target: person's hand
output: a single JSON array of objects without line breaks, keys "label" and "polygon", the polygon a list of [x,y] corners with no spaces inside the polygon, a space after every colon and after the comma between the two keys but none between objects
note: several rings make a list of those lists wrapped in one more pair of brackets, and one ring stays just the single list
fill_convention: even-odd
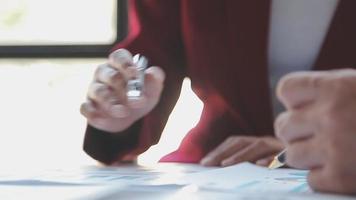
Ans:
[{"label": "person's hand", "polygon": [[286,107],[287,111],[280,115],[275,123],[276,135],[287,145],[286,161],[289,166],[298,168],[311,170],[308,176],[308,182],[313,189],[320,191],[342,193],[356,193],[356,86],[356,70],[335,70],[324,72],[301,72],[293,73],[282,78],[278,86],[277,95]]},{"label": "person's hand", "polygon": [[162,89],[165,76],[163,70],[158,67],[150,67],[145,72],[145,80],[142,97],[133,100],[127,98],[126,89],[127,81],[137,76],[138,72],[133,63],[131,54],[126,50],[120,49],[109,55],[108,64],[100,65],[95,72],[94,79],[90,85],[87,96],[88,96],[87,101],[81,105],[81,112],[87,119],[89,124],[96,128],[113,133],[122,131],[126,129],[139,119],[152,110],[159,100]]},{"label": "person's hand", "polygon": [[260,137],[238,136],[230,136],[221,144],[202,159],[200,163],[206,166],[228,166],[240,163],[246,161],[253,162],[259,165],[266,166],[272,161],[274,156],[280,151],[284,148],[283,144],[277,139],[273,137]]}]

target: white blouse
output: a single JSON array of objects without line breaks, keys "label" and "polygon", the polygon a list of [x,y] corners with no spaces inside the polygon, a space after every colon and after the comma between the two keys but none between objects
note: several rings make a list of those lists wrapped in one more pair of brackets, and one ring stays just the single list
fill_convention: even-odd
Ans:
[{"label": "white blouse", "polygon": [[272,94],[272,99],[275,117],[279,113],[284,110],[283,106],[277,101],[275,93],[275,88],[278,81],[283,75],[293,71],[310,70],[317,58],[335,11],[338,4],[339,0],[272,0],[271,13],[270,30],[269,34],[268,61],[270,80],[270,89]]}]

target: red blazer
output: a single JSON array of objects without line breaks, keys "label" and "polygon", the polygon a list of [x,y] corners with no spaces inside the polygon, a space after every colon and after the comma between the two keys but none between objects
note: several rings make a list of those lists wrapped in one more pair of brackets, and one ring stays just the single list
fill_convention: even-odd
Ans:
[{"label": "red blazer", "polygon": [[[191,78],[193,90],[204,103],[204,107],[200,121],[188,134],[182,142],[178,150],[164,157],[161,161],[194,162],[199,162],[202,157],[229,136],[234,135],[247,135],[254,136],[273,135],[273,121],[269,90],[267,59],[267,38],[269,23],[270,1],[265,0],[129,0],[129,36],[114,48],[126,48],[135,53],[141,53],[147,56],[153,65],[161,66],[166,73],[165,87],[160,101],[156,108],[145,117],[137,122],[130,128],[122,133],[116,135],[107,133],[88,126],[84,141],[84,150],[95,159],[108,164],[121,159],[134,157],[158,142],[162,131],[179,95],[183,78],[187,76]],[[341,0],[316,62],[314,65],[316,70],[351,67],[356,66],[356,0]]]}]

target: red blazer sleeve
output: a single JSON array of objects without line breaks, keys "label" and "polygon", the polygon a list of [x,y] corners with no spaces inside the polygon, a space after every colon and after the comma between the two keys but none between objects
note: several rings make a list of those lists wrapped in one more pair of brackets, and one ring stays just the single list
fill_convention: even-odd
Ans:
[{"label": "red blazer sleeve", "polygon": [[164,0],[129,0],[129,33],[126,39],[122,42],[115,46],[113,50],[119,48],[126,48],[134,54],[139,52],[149,58],[150,65],[160,66],[166,73],[165,85],[163,91],[160,102],[149,114],[135,123],[128,129],[121,133],[111,134],[95,128],[88,125],[86,130],[83,147],[85,152],[95,159],[106,164],[110,164],[114,162],[129,158],[134,158],[139,154],[145,151],[152,145],[157,143],[168,118],[179,96],[183,78],[185,77],[183,49],[180,26],[180,0],[172,0],[168,1]]}]

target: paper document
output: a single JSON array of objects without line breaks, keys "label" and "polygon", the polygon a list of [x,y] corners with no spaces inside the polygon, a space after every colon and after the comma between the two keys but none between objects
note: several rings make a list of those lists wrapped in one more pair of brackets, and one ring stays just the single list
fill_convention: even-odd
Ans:
[{"label": "paper document", "polygon": [[235,192],[239,191],[248,192],[248,191],[253,192],[295,192],[299,193],[304,192],[311,192],[306,180],[306,178],[308,171],[291,169],[276,169],[272,170],[249,163],[242,163],[237,165],[223,168],[215,169],[188,175],[184,177],[180,183],[183,184],[194,184],[204,188],[227,190]]},{"label": "paper document", "polygon": [[187,174],[177,179],[171,179],[172,182],[161,182],[155,185],[151,183],[148,185],[128,185],[124,188],[111,188],[97,196],[96,200],[136,199],[154,200],[161,199],[177,200],[186,199],[205,200],[209,199],[244,200],[336,200],[353,200],[354,197],[315,193],[311,190],[306,181],[306,177],[309,171],[290,169],[279,169],[271,170],[248,163],[243,163],[230,167],[213,169]]},{"label": "paper document", "polygon": [[213,168],[189,164],[161,164],[163,163],[152,166],[130,166],[110,167],[91,167],[67,169],[44,170],[40,169],[36,172],[25,173],[0,171],[0,199],[73,199],[94,200],[139,199],[171,199],[175,200],[188,199],[231,199],[235,200],[240,199],[249,199],[253,200],[257,199],[272,200],[280,199],[297,200],[301,199],[316,200],[343,200],[354,199],[349,197],[313,193],[306,182],[306,178],[308,171],[289,169],[281,169],[271,170],[248,163],[244,163],[229,167],[223,168]]},{"label": "paper document", "polygon": [[102,185],[123,184],[130,185],[131,184],[159,184],[162,182],[167,180],[171,182],[178,180],[184,175],[197,172],[200,172],[215,168],[204,167],[199,165],[187,164],[164,163],[151,166],[124,165],[119,167],[99,167],[95,166],[91,167],[68,169],[61,169],[43,170],[22,174],[8,172],[0,173],[0,186],[72,186]]}]

